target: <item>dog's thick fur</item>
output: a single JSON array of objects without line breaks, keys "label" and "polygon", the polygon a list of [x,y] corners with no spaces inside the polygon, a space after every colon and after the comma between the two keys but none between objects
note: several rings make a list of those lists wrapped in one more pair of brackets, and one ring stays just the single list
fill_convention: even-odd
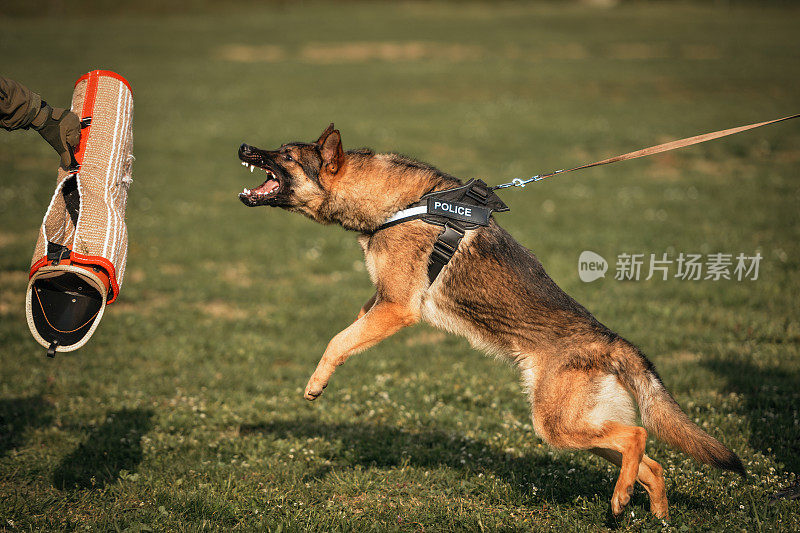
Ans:
[{"label": "dog's thick fur", "polygon": [[663,440],[705,463],[745,475],[740,459],[690,420],[667,391],[654,368],[639,349],[607,328],[554,283],[535,256],[492,220],[490,226],[468,231],[452,260],[430,286],[427,271],[428,258],[441,227],[416,220],[377,231],[383,221],[427,193],[459,186],[462,182],[426,164],[394,154],[376,154],[369,150],[343,151],[339,132],[330,125],[315,143],[290,143],[273,152],[242,145],[239,159],[267,171],[268,181],[253,191],[246,190],[239,196],[246,205],[270,205],[301,213],[324,224],[337,223],[360,234],[359,239],[376,293],[363,307],[354,322],[331,340],[305,390],[305,397],[312,401],[321,395],[335,369],[350,356],[423,319],[437,327],[466,337],[473,346],[509,359],[519,368],[537,434],[553,447],[589,450],[622,468],[611,499],[612,512],[618,516],[629,501],[636,480],[649,492],[652,513],[667,518],[668,510],[662,466],[644,454],[647,432],[637,425],[633,396],[638,404],[643,425]]}]

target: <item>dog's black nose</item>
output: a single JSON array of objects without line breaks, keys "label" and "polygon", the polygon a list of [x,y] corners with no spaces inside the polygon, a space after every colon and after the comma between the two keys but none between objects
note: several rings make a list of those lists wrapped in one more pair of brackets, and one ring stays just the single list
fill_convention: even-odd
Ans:
[{"label": "dog's black nose", "polygon": [[239,154],[242,155],[249,155],[252,153],[254,149],[250,146],[244,143],[242,143],[239,148]]}]

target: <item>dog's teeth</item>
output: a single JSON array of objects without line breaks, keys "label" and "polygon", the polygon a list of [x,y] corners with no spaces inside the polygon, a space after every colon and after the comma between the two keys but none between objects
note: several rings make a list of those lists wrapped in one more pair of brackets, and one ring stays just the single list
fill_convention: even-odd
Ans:
[{"label": "dog's teeth", "polygon": [[242,161],[241,164],[243,166],[248,166],[248,164],[246,162]]},{"label": "dog's teeth", "polygon": [[250,166],[250,172],[252,173],[254,171],[254,167],[252,166]]},{"label": "dog's teeth", "polygon": [[247,188],[246,188],[243,190],[244,194],[250,195],[248,194],[250,194],[250,190]]}]

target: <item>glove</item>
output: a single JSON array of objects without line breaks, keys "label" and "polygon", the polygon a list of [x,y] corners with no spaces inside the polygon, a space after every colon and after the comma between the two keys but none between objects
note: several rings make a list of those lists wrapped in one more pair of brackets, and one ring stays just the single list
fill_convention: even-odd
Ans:
[{"label": "glove", "polygon": [[32,124],[42,137],[54,148],[61,158],[61,165],[65,170],[77,165],[74,157],[74,153],[80,141],[81,129],[80,121],[77,115],[62,108],[52,108],[42,101],[42,107]]}]

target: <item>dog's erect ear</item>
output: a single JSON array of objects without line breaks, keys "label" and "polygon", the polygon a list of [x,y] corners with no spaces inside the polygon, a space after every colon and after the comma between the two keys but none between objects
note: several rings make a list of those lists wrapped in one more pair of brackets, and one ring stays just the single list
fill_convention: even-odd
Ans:
[{"label": "dog's erect ear", "polygon": [[315,144],[322,145],[326,138],[335,130],[334,123],[330,123],[329,125],[323,132],[319,138],[316,142],[317,143]]},{"label": "dog's erect ear", "polygon": [[340,134],[338,130],[333,129],[332,123],[323,134],[318,142],[321,151],[323,172],[334,176],[341,168],[344,162],[344,152],[342,146]]}]

